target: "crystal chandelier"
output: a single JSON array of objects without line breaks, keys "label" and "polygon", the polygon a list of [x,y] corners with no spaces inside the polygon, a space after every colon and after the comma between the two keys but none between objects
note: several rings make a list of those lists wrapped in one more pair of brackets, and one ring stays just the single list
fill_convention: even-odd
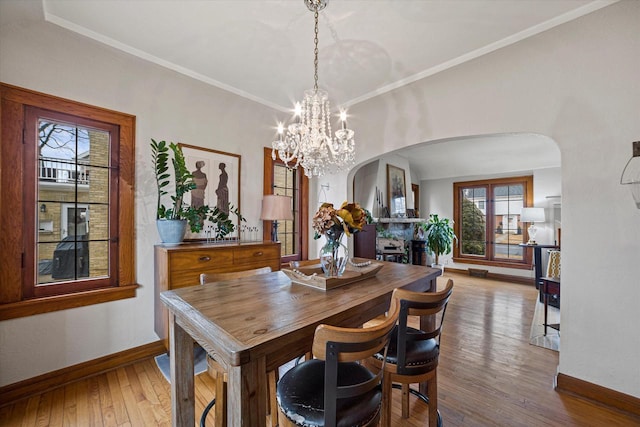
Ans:
[{"label": "crystal chandelier", "polygon": [[276,160],[276,152],[286,166],[294,169],[301,165],[304,169],[305,173],[308,177],[321,176],[326,173],[347,170],[352,167],[355,161],[354,131],[347,128],[345,109],[340,111],[341,127],[335,133],[335,139],[332,135],[330,120],[330,105],[327,91],[318,89],[318,13],[326,7],[328,0],[304,0],[305,4],[314,14],[315,23],[314,32],[314,89],[304,91],[304,100],[295,104],[294,117],[294,122],[288,125],[285,132],[284,124],[278,123],[278,139],[272,143],[272,158]]}]

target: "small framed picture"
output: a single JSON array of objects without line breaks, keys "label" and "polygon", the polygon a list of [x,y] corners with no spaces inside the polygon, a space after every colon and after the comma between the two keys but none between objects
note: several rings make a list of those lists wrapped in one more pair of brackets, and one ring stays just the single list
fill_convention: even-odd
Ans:
[{"label": "small framed picture", "polygon": [[404,169],[388,164],[387,165],[387,188],[390,213],[390,217],[403,217],[406,212],[406,188],[405,173]]}]

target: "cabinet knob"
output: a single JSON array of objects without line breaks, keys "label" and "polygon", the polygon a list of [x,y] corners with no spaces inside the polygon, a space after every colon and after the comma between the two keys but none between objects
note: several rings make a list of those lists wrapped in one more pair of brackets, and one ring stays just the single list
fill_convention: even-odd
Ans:
[{"label": "cabinet knob", "polygon": [[261,251],[257,251],[259,252],[255,252],[254,255],[256,257],[262,256],[263,254],[263,252]]},{"label": "cabinet knob", "polygon": [[203,262],[207,262],[211,260],[212,259],[208,256],[201,256],[199,259],[199,261]]}]

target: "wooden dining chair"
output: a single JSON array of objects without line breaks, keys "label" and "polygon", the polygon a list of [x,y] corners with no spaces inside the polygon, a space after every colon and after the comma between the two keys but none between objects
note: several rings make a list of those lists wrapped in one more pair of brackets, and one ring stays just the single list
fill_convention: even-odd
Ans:
[{"label": "wooden dining chair", "polygon": [[320,324],[315,331],[312,350],[315,358],[296,365],[283,375],[277,386],[277,399],[280,410],[281,426],[376,426],[379,420],[382,399],[381,372],[374,374],[359,362],[379,352],[386,354],[390,334],[396,324],[398,313],[397,309],[389,312],[385,321],[371,328],[344,328]]},{"label": "wooden dining chair", "polygon": [[[227,378],[227,373],[224,367],[216,361],[215,356],[209,358],[208,366],[210,375],[215,379],[216,389],[215,397],[207,406],[202,415],[200,425],[204,427],[206,418],[211,409],[215,404],[215,417],[217,426],[226,426],[227,422],[226,399],[227,392],[226,388]],[[200,274],[200,284],[203,285],[207,283],[217,282],[260,275],[272,272],[271,266],[241,271],[219,273],[204,273]],[[278,413],[275,395],[275,385],[277,381],[277,372],[272,371],[267,374],[269,387],[268,400],[269,413],[271,417],[272,426],[278,425]]]},{"label": "wooden dining chair", "polygon": [[[402,390],[402,418],[409,418],[409,394],[414,394],[429,405],[429,427],[443,424],[438,410],[437,383],[437,369],[440,351],[440,341],[442,326],[448,302],[453,290],[453,281],[449,279],[444,289],[437,292],[416,292],[402,289],[398,289],[394,294],[391,305],[399,307],[398,324],[392,332],[387,354],[379,352],[367,360],[367,365],[375,371],[384,372],[383,389],[382,418],[381,426],[390,427],[392,393],[393,383],[399,383]],[[427,328],[420,330],[408,327],[408,316],[427,316]],[[408,386],[414,383],[421,383],[427,381],[427,396]]]}]

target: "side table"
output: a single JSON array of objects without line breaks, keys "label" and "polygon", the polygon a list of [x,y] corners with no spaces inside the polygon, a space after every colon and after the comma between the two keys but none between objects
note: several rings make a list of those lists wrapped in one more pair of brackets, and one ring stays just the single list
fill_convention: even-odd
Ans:
[{"label": "side table", "polygon": [[[541,252],[543,248],[548,249],[559,249],[559,246],[555,245],[541,245],[537,244],[531,245],[524,243],[518,245],[524,248],[533,248],[534,252],[534,263],[535,283],[536,289],[540,289],[541,285],[542,271],[542,252]],[[541,302],[543,302],[543,295],[540,291],[539,300]]]},{"label": "side table", "polygon": [[549,297],[552,295],[560,295],[560,278],[542,277],[541,280],[541,293],[544,297],[544,334],[546,337],[547,331],[547,327],[553,328],[559,331],[560,329],[560,324],[548,324],[548,307]]}]

